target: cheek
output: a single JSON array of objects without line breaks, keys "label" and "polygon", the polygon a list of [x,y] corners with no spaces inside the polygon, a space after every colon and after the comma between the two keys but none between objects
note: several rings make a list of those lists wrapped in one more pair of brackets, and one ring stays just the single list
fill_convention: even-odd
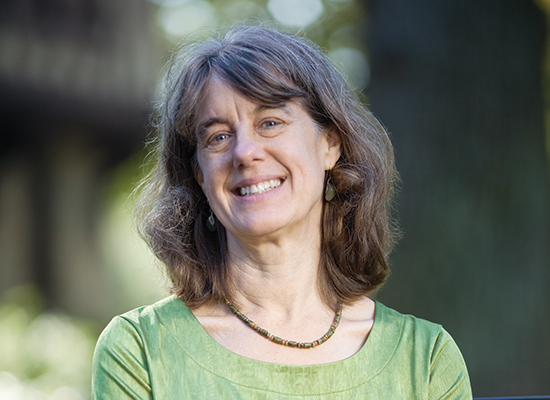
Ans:
[{"label": "cheek", "polygon": [[197,181],[201,187],[204,193],[209,200],[210,201],[217,191],[222,185],[223,179],[219,169],[217,169],[215,163],[210,160],[206,161],[203,159],[199,159],[199,169],[197,177]]},{"label": "cheek", "polygon": [[196,157],[196,173],[195,177],[196,177],[198,183],[202,186],[208,183],[210,179],[211,172],[212,162],[204,152],[205,151],[198,150]]},{"label": "cheek", "polygon": [[211,179],[208,168],[201,168],[201,179],[199,183],[204,193],[208,196],[209,196],[210,191],[210,187],[212,184]]}]

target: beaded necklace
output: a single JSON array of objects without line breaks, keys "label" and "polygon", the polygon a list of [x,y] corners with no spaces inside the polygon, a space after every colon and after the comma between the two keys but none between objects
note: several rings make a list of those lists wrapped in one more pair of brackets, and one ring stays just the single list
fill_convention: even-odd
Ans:
[{"label": "beaded necklace", "polygon": [[335,315],[333,323],[327,332],[320,338],[311,342],[301,342],[291,341],[275,336],[259,326],[246,316],[239,311],[224,295],[224,301],[232,312],[247,325],[261,335],[273,342],[281,345],[295,348],[304,349],[313,348],[327,341],[334,333],[340,321],[342,312],[342,308],[340,305]]}]

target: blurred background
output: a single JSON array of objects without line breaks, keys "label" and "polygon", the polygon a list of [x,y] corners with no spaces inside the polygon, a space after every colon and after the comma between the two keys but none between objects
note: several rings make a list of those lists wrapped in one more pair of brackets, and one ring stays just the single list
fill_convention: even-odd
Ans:
[{"label": "blurred background", "polygon": [[0,13],[0,399],[88,400],[93,347],[100,331],[114,315],[165,297],[166,281],[161,267],[135,233],[132,220],[133,190],[143,173],[144,147],[155,89],[170,50],[186,35],[197,32],[207,35],[213,28],[243,20],[272,21],[291,31],[300,31],[326,49],[391,133],[402,181],[396,215],[405,234],[391,258],[393,275],[377,297],[390,306],[442,324],[460,345],[469,368],[475,396],[550,395],[550,171],[548,27],[549,0],[149,0],[1,0]]}]

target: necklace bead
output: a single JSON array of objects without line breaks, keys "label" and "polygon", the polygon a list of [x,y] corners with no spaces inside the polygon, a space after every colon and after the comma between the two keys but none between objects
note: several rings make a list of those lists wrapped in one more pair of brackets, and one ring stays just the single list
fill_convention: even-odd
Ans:
[{"label": "necklace bead", "polygon": [[267,330],[260,327],[249,318],[242,313],[229,301],[224,294],[224,300],[229,309],[240,319],[247,325],[258,333],[274,343],[289,347],[304,349],[308,349],[313,348],[327,341],[334,333],[339,324],[341,318],[342,310],[341,305],[337,310],[332,324],[328,331],[320,338],[311,342],[302,342],[290,341],[276,336],[267,331]]}]

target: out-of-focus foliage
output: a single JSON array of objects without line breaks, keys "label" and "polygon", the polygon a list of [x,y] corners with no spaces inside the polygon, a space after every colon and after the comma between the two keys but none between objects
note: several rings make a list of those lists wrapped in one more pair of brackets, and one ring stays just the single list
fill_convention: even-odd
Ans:
[{"label": "out-of-focus foliage", "polygon": [[90,389],[91,362],[97,331],[95,327],[59,312],[44,312],[42,301],[36,290],[29,285],[10,289],[0,300],[0,399],[13,400],[79,400],[88,398]]},{"label": "out-of-focus foliage", "polygon": [[168,280],[164,273],[164,266],[159,263],[146,244],[139,236],[133,218],[133,210],[135,206],[137,195],[135,190],[139,183],[141,175],[145,175],[151,166],[147,165],[140,168],[145,153],[140,151],[112,170],[108,180],[109,184],[106,191],[103,211],[98,226],[98,241],[105,268],[103,272],[105,283],[109,288],[114,306],[109,312],[109,316],[127,311],[138,306],[154,303],[167,295]]},{"label": "out-of-focus foliage", "polygon": [[241,22],[254,24],[268,22],[290,32],[302,31],[310,39],[327,50],[328,55],[339,65],[358,89],[364,88],[368,83],[370,76],[367,58],[361,44],[361,37],[366,26],[361,2],[356,0],[154,0],[150,0],[158,6],[156,17],[158,27],[167,40],[167,47],[171,47],[190,34],[203,33],[207,36],[213,30]]}]

